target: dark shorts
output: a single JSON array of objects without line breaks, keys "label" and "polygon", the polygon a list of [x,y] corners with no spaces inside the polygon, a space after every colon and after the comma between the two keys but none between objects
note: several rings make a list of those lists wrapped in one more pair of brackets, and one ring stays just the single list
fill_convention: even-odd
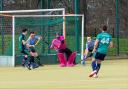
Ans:
[{"label": "dark shorts", "polygon": [[93,48],[89,48],[88,51],[91,52],[93,51]]},{"label": "dark shorts", "polygon": [[68,48],[64,48],[66,49],[60,49],[59,48],[58,53],[65,53],[67,58],[68,59],[72,53],[72,51]]},{"label": "dark shorts", "polygon": [[[68,48],[64,48],[66,49],[62,49],[58,50],[58,53],[65,53],[67,58],[67,62],[69,58],[72,53],[72,51]],[[73,63],[76,64],[75,59]]]},{"label": "dark shorts", "polygon": [[35,48],[31,47],[30,49],[30,53],[31,52],[35,53],[36,52]]},{"label": "dark shorts", "polygon": [[106,55],[107,54],[101,54],[103,53],[96,52],[95,59],[97,59],[103,61],[104,61],[104,59]]}]

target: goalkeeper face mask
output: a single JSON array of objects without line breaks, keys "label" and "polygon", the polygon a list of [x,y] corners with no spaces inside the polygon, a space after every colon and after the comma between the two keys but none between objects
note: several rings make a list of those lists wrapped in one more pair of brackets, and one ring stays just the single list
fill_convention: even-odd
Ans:
[{"label": "goalkeeper face mask", "polygon": [[60,36],[60,34],[58,33],[56,33],[56,38],[59,38]]}]

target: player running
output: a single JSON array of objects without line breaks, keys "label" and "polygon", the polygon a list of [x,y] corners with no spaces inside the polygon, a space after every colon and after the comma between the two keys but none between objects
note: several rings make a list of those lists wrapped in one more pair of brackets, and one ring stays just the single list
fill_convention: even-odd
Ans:
[{"label": "player running", "polygon": [[[50,48],[54,48],[57,52],[57,55],[60,62],[60,66],[63,67],[67,66],[71,67],[74,66],[75,63],[73,62],[75,62],[76,52],[71,53],[73,52],[68,48],[67,47],[66,43],[65,42],[64,36],[62,36],[58,33],[56,33],[56,38],[54,39],[53,40],[51,45]],[[65,56],[66,54],[66,58]]]},{"label": "player running", "polygon": [[107,33],[107,26],[104,25],[102,31],[102,32],[97,35],[96,40],[94,46],[93,53],[96,52],[94,61],[92,63],[92,68],[93,70],[89,76],[90,77],[98,78],[97,77],[99,76],[97,75],[99,71],[101,66],[101,62],[105,60],[104,59],[108,51],[108,49],[113,47],[113,44],[111,35]]},{"label": "player running", "polygon": [[[82,65],[85,65],[85,61],[88,57],[92,57],[92,53],[94,46],[95,40],[91,40],[93,39],[91,37],[87,37],[86,48],[84,54],[83,60],[81,62]],[[89,53],[90,51],[90,55]]]}]

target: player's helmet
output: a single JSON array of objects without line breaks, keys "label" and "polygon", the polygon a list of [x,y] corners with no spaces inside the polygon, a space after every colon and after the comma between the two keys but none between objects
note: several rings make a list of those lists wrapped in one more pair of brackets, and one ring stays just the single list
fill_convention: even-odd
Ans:
[{"label": "player's helmet", "polygon": [[62,35],[58,32],[57,31],[56,36],[57,38],[61,36]]}]

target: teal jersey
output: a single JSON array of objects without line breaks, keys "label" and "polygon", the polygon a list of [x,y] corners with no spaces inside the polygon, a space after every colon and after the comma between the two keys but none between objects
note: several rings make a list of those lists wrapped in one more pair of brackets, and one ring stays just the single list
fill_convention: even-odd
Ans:
[{"label": "teal jersey", "polygon": [[98,35],[96,39],[100,41],[99,42],[97,49],[97,52],[104,54],[107,54],[110,43],[112,40],[112,39],[111,35],[105,32],[103,32],[99,34]]},{"label": "teal jersey", "polygon": [[24,34],[21,34],[19,37],[19,49],[22,50],[22,51],[26,49],[26,47],[27,46],[23,45],[22,41],[25,40],[26,40],[26,38]]}]

